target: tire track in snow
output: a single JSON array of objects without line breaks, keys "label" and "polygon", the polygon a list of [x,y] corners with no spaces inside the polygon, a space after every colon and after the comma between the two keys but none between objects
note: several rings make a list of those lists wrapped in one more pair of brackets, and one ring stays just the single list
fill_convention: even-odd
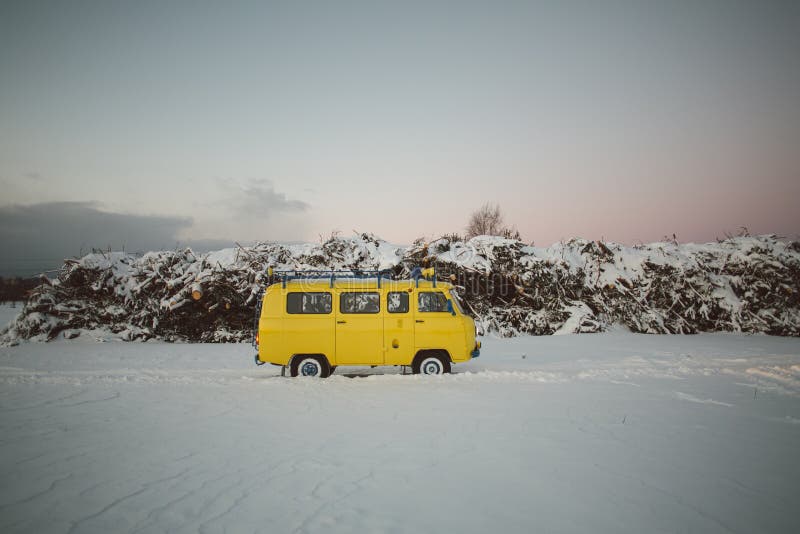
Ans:
[{"label": "tire track in snow", "polygon": [[[318,519],[319,513],[328,508],[335,508],[337,504],[346,500],[357,493],[366,489],[363,482],[370,479],[374,479],[374,469],[371,467],[366,475],[347,483],[354,486],[353,490],[342,493],[337,499],[325,502],[319,505],[305,516],[300,524],[292,530],[292,534],[306,533],[313,520]],[[336,477],[335,474],[327,478],[323,481],[318,483],[315,487],[315,491],[324,483]]]},{"label": "tire track in snow", "polygon": [[[228,474],[224,474],[218,477],[201,479],[199,484],[185,492],[178,497],[167,502],[162,505],[150,510],[146,518],[138,523],[131,529],[131,533],[140,532],[151,527],[150,523],[162,512],[170,510],[173,506],[192,498],[197,495],[201,494],[205,489],[209,485],[219,481],[225,478]],[[192,471],[193,465],[184,472]],[[189,480],[185,479],[181,482],[186,482]],[[191,474],[188,478],[192,478]]]},{"label": "tire track in snow", "polygon": [[115,392],[110,396],[97,399],[91,399],[74,403],[66,404],[61,404],[57,407],[71,407],[88,404],[101,403],[120,398],[121,395],[120,392]]},{"label": "tire track in snow", "polygon": [[32,495],[11,503],[0,505],[0,510],[3,510],[12,507],[18,506],[32,501],[54,490],[58,484],[73,477],[72,473],[66,474],[66,476],[52,480],[47,488]]},{"label": "tire track in snow", "polygon": [[77,397],[88,392],[89,388],[85,388],[73,393],[53,399],[48,400],[40,403],[24,406],[9,408],[0,408],[0,412],[12,412],[39,408],[52,405],[64,400],[66,400]]},{"label": "tire track in snow", "polygon": [[154,487],[165,482],[177,479],[185,475],[191,469],[187,468],[177,474],[144,483],[144,486],[136,491],[127,494],[115,499],[110,503],[97,512],[74,521],[73,520],[67,534],[72,534],[79,531],[80,526],[92,520],[99,517],[126,501],[144,493],[150,490]]},{"label": "tire track in snow", "polygon": [[[316,390],[321,387],[336,388],[388,382],[408,385],[422,382],[437,381],[449,384],[480,382],[557,384],[576,381],[602,381],[634,386],[636,378],[681,379],[694,376],[736,375],[757,378],[784,394],[800,395],[800,366],[786,362],[754,367],[751,359],[711,359],[698,357],[689,360],[693,363],[636,358],[589,366],[576,363],[554,365],[534,364],[515,369],[503,369],[505,362],[476,369],[457,370],[451,375],[432,377],[386,372],[349,378],[342,375],[335,375],[323,382],[304,380],[294,380],[270,374],[244,374],[238,369],[166,370],[148,369],[105,370],[101,373],[89,371],[60,371],[48,372],[0,369],[0,383],[9,385],[22,384],[49,384],[81,387],[81,391],[33,405],[5,408],[0,408],[0,412],[20,411],[53,405],[85,393],[87,385],[192,385],[225,386],[238,385],[299,388]],[[101,402],[100,398],[87,402]]]},{"label": "tire track in snow", "polygon": [[[248,491],[240,491],[240,495],[229,504],[226,509],[221,512],[202,522],[197,529],[200,534],[205,534],[212,523],[225,517],[238,507],[243,501],[247,499],[250,495]],[[230,489],[237,487],[241,487],[243,481],[240,477],[237,482],[230,486]],[[223,491],[216,496],[218,498],[227,493],[227,490]]]}]

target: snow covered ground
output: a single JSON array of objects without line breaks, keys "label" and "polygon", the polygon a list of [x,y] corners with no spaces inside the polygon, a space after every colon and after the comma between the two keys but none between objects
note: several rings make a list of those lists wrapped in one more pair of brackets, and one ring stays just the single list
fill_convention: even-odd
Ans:
[{"label": "snow covered ground", "polygon": [[737,335],[657,336],[619,333],[484,340],[483,356],[442,377],[401,376],[394,368],[348,370],[323,381],[281,378],[277,367],[254,367],[250,345],[95,342],[88,336],[45,344],[32,342],[0,350],[0,532],[434,532],[800,532],[800,339]]},{"label": "snow covered ground", "polygon": [[0,330],[18,316],[22,309],[23,303],[18,303],[0,303]]}]

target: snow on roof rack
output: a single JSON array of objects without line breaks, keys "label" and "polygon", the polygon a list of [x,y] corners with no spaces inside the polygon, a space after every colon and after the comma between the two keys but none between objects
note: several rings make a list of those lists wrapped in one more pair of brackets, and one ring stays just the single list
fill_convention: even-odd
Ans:
[{"label": "snow on roof rack", "polygon": [[276,271],[269,267],[268,274],[270,276],[276,275],[281,277],[282,288],[285,288],[288,281],[302,279],[319,279],[328,278],[330,281],[330,287],[332,288],[336,279],[347,278],[377,278],[379,289],[381,286],[381,278],[390,278],[391,274],[391,269],[371,270],[363,270],[359,269],[347,270],[286,270]]}]

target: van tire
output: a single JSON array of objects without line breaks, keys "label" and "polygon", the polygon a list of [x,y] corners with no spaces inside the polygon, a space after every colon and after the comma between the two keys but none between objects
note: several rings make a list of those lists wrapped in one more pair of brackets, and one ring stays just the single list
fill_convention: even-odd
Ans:
[{"label": "van tire", "polygon": [[316,378],[327,378],[331,371],[330,366],[326,358],[322,355],[296,355],[292,360],[290,368],[290,373],[292,377],[296,377],[300,376]]},{"label": "van tire", "polygon": [[412,364],[412,370],[413,374],[420,374],[437,375],[449,373],[451,372],[450,362],[446,352],[442,351],[424,351],[417,354]]}]

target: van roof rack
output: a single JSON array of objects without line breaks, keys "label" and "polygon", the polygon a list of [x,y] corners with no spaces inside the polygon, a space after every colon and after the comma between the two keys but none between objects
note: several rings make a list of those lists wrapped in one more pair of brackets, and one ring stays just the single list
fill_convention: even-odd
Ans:
[{"label": "van roof rack", "polygon": [[285,288],[288,281],[300,279],[323,279],[328,278],[330,281],[330,288],[334,287],[334,283],[336,279],[352,279],[377,278],[378,286],[380,289],[382,278],[391,278],[391,269],[371,270],[363,270],[359,269],[347,270],[274,270],[270,267],[268,270],[268,276],[279,276],[281,279],[282,287]]},{"label": "van roof rack", "polygon": [[[267,270],[269,276],[279,276],[281,279],[282,287],[285,288],[288,281],[303,279],[319,279],[328,278],[330,281],[330,287],[333,288],[336,279],[354,279],[377,278],[378,289],[381,287],[381,280],[384,278],[391,278],[391,269],[369,270],[356,269],[348,270],[303,270],[299,269],[291,270],[274,270],[270,266]],[[418,288],[420,278],[432,280],[433,287],[436,287],[436,271],[435,266],[431,268],[424,268],[417,266],[411,270],[410,277],[415,281]]]}]

